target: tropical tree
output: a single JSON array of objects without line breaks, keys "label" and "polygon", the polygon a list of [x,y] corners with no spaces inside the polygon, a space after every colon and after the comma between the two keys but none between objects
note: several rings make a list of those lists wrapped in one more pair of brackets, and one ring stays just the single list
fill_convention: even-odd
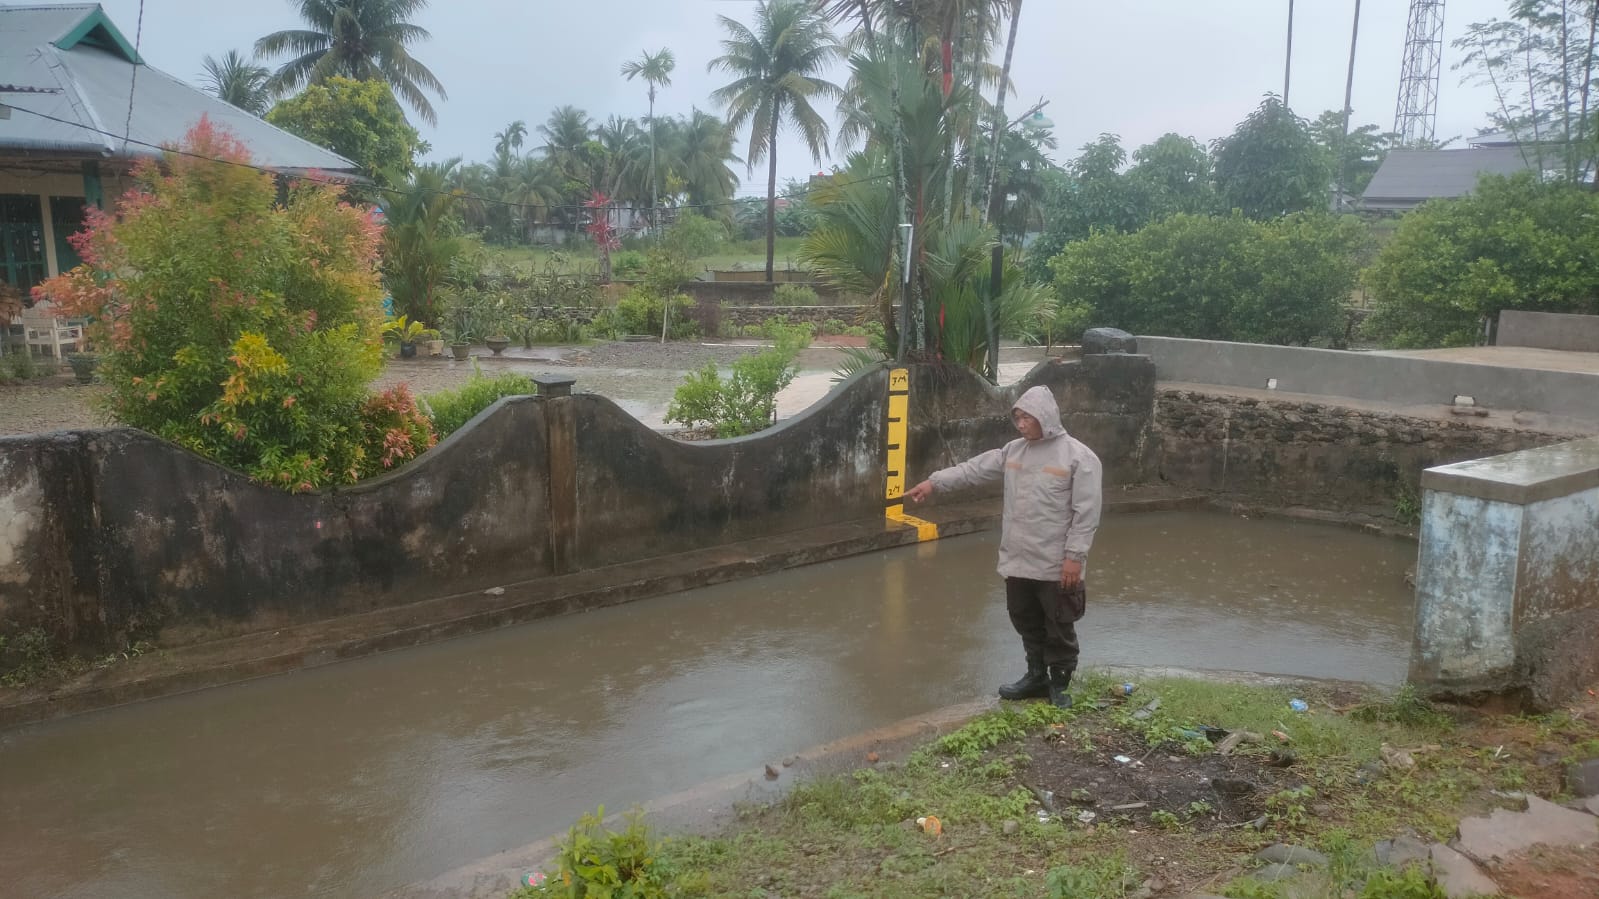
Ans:
[{"label": "tropical tree", "polygon": [[650,170],[652,225],[656,224],[654,217],[659,206],[659,190],[656,154],[656,122],[654,107],[658,88],[671,86],[671,74],[675,67],[675,59],[670,48],[663,48],[654,54],[643,51],[639,60],[629,61],[622,65],[621,72],[629,81],[641,76],[646,83],[649,104]]},{"label": "tropical tree", "polygon": [[270,88],[286,93],[305,85],[319,83],[339,74],[356,80],[383,80],[431,126],[437,123],[436,113],[423,90],[448,98],[443,86],[428,68],[410,55],[409,45],[431,38],[429,32],[407,20],[427,6],[427,0],[291,0],[307,28],[278,31],[259,39],[254,48],[259,57],[293,54],[271,77]]},{"label": "tropical tree", "polygon": [[816,164],[826,155],[829,129],[826,119],[812,104],[815,100],[836,98],[841,88],[819,76],[839,54],[838,45],[822,14],[806,0],[764,0],[756,7],[754,28],[722,15],[718,19],[729,36],[722,41],[723,54],[709,63],[709,70],[730,73],[734,79],[711,96],[729,109],[728,124],[733,131],[750,124],[746,161],[750,171],[762,158],[768,161],[766,278],[772,281],[776,234],[775,207],[777,184],[777,133],[786,122],[793,125],[804,140]]},{"label": "tropical tree", "polygon": [[1398,135],[1381,131],[1377,125],[1371,124],[1352,128],[1345,134],[1342,110],[1326,110],[1310,124],[1311,133],[1331,161],[1333,171],[1346,195],[1358,197],[1364,190],[1379,167]]},{"label": "tropical tree", "polygon": [[453,211],[459,195],[450,188],[451,176],[461,160],[453,158],[442,163],[430,163],[419,166],[408,184],[398,192],[385,211],[384,258],[385,279],[394,297],[397,310],[414,320],[436,324],[438,320],[437,299],[453,261],[464,247]]},{"label": "tropical tree", "polygon": [[204,74],[202,78],[205,89],[220,99],[257,117],[264,116],[271,104],[274,93],[266,87],[272,74],[265,68],[254,63],[235,50],[229,50],[219,59],[206,55],[203,60]]},{"label": "tropical tree", "polygon": [[402,183],[411,174],[415,158],[426,147],[418,132],[407,120],[387,84],[377,81],[360,81],[334,76],[276,104],[265,116],[266,121],[356,162],[364,175],[380,186]]},{"label": "tropical tree", "polygon": [[523,145],[528,132],[525,122],[521,120],[517,120],[510,123],[505,130],[495,134],[496,146],[495,151],[497,156],[501,157],[510,158],[518,155]]},{"label": "tropical tree", "polygon": [[666,147],[665,179],[674,187],[668,194],[681,193],[687,204],[730,225],[733,219],[730,203],[740,180],[731,165],[743,162],[734,151],[734,133],[721,118],[695,108],[688,117],[663,119],[661,123],[661,144]]},{"label": "tropical tree", "polygon": [[1315,140],[1307,122],[1297,116],[1275,96],[1269,96],[1230,135],[1215,142],[1213,155],[1215,184],[1223,201],[1249,218],[1264,220],[1303,210],[1326,209],[1332,179],[1331,162]]},{"label": "tropical tree", "polygon": [[1569,0],[1514,0],[1508,18],[1473,24],[1453,45],[1464,54],[1454,68],[1468,72],[1463,80],[1492,88],[1496,102],[1491,117],[1495,128],[1509,133],[1520,148],[1528,166],[1541,171],[1559,171],[1568,181],[1587,182],[1599,163],[1599,131],[1594,124],[1594,86],[1599,77],[1599,5]]}]

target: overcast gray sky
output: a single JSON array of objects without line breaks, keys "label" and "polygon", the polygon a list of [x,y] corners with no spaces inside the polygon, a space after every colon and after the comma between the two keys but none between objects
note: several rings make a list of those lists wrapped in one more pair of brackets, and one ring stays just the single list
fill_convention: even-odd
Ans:
[{"label": "overcast gray sky", "polygon": [[[1013,76],[1018,92],[1011,105],[1017,112],[1046,97],[1065,160],[1103,131],[1120,134],[1129,150],[1170,130],[1207,141],[1226,134],[1269,92],[1281,92],[1288,0],[1028,0],[1024,7]],[[440,124],[421,129],[439,157],[487,158],[494,133],[516,118],[536,127],[557,105],[575,104],[599,119],[611,114],[644,116],[647,105],[642,84],[626,82],[617,72],[621,63],[643,49],[672,48],[678,62],[673,84],[657,102],[661,113],[685,113],[694,105],[710,109],[709,94],[726,78],[706,73],[706,64],[719,53],[719,13],[747,21],[756,5],[750,0],[437,0],[415,20],[433,35],[412,52],[440,78],[450,99],[435,102]],[[249,47],[265,32],[300,26],[290,0],[145,0],[142,50],[152,65],[198,84],[202,56]],[[1290,104],[1307,119],[1342,104],[1353,0],[1297,0]],[[1407,15],[1406,0],[1364,0],[1353,103],[1355,122],[1392,126]],[[1439,138],[1474,135],[1484,126],[1494,101],[1490,90],[1460,85],[1460,73],[1449,70],[1459,54],[1447,45],[1437,127]],[[1445,41],[1458,37],[1470,23],[1504,15],[1509,0],[1448,0]],[[800,177],[819,168],[791,135],[779,142],[779,177]],[[131,40],[137,29],[139,0],[103,0],[104,7]],[[763,171],[744,179],[740,194],[764,193]]]}]

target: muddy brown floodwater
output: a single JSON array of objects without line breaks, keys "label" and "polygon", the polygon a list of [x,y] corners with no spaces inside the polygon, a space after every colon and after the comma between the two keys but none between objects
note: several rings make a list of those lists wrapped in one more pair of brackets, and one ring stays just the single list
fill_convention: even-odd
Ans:
[{"label": "muddy brown floodwater", "polygon": [[[615,811],[860,731],[982,696],[1017,673],[1019,651],[993,570],[997,534],[985,534],[859,557],[248,683],[114,709],[0,734],[0,894],[31,897],[349,897],[377,895],[559,831],[600,803]],[[1395,683],[1405,674],[1413,607],[1404,576],[1415,546],[1328,526],[1255,521],[1197,512],[1124,515],[1108,518],[1090,562],[1090,608],[1080,627],[1085,663],[1227,669]]]}]

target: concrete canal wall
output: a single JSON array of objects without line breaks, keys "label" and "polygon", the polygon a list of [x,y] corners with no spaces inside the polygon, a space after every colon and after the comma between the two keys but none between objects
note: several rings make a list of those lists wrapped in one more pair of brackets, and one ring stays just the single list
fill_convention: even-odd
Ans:
[{"label": "concrete canal wall", "polygon": [[[887,373],[878,369],[853,379],[803,414],[752,437],[690,444],[654,434],[605,397],[586,395],[505,399],[408,466],[381,478],[329,492],[293,496],[263,486],[141,432],[116,428],[0,440],[0,634],[43,627],[57,642],[91,652],[113,651],[133,639],[155,637],[168,646],[341,615],[853,521],[883,518]],[[1066,410],[1065,423],[1105,457],[1113,484],[1144,480],[1154,380],[1147,358],[1120,356],[1042,364],[1017,386],[996,391],[966,370],[921,365],[912,370],[912,469],[925,471],[1011,438],[1008,411],[1014,394],[1038,383],[1051,387]]]}]

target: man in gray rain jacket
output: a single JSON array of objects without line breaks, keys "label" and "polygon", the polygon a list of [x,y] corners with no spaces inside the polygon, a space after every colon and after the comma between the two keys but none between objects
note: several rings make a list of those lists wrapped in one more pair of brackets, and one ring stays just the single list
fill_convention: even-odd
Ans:
[{"label": "man in gray rain jacket", "polygon": [[923,502],[936,492],[967,488],[1004,478],[1004,499],[998,571],[1005,579],[1008,613],[1023,643],[1028,668],[1022,679],[999,688],[1000,697],[1011,700],[1047,696],[1056,707],[1070,707],[1069,684],[1080,654],[1074,625],[1085,611],[1084,564],[1099,523],[1102,501],[1101,461],[1086,445],[1066,434],[1055,398],[1045,386],[1035,386],[1024,392],[1012,408],[1012,420],[1022,438],[935,473],[905,493],[913,502]]}]

